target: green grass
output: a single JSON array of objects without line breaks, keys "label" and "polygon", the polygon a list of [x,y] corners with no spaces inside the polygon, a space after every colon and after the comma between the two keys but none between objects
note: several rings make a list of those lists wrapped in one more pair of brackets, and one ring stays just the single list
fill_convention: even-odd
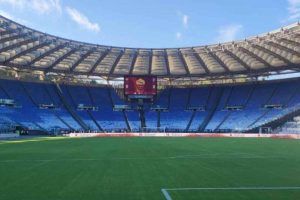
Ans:
[{"label": "green grass", "polygon": [[[300,186],[300,141],[283,139],[248,139],[204,138],[83,138],[79,139],[57,138],[41,138],[21,141],[0,141],[0,200],[141,200],[165,200],[160,189],[165,188],[242,187],[259,187],[264,186],[273,187]],[[293,200],[300,199],[300,190],[286,191],[196,191],[169,191],[173,200],[230,200],[234,199],[243,200],[263,200],[267,199],[278,200]]]}]

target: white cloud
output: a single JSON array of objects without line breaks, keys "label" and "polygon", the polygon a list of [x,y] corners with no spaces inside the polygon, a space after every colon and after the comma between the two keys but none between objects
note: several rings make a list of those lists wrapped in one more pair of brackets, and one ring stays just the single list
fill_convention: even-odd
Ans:
[{"label": "white cloud", "polygon": [[300,0],[288,0],[288,6],[287,11],[288,9],[288,15],[289,15],[287,19],[287,21],[296,20],[300,18]]},{"label": "white cloud", "polygon": [[218,35],[215,40],[217,41],[215,42],[227,42],[235,40],[240,35],[243,28],[243,26],[239,24],[234,24],[230,25],[223,26],[219,29],[218,34]]},{"label": "white cloud", "polygon": [[32,8],[38,12],[43,14],[45,13],[47,14],[53,12],[57,12],[61,13],[62,11],[60,0],[31,0]]},{"label": "white cloud", "polygon": [[0,15],[3,16],[4,16],[4,17],[17,22],[23,24],[28,24],[28,21],[27,21],[23,19],[18,18],[10,14],[9,13],[2,10],[0,10]]},{"label": "white cloud", "polygon": [[66,6],[66,10],[71,19],[83,28],[96,32],[100,32],[100,25],[99,27],[98,23],[92,23],[85,15],[81,13],[77,10],[73,8],[67,7]]},{"label": "white cloud", "polygon": [[185,14],[183,15],[182,16],[182,22],[184,27],[187,28],[188,26],[189,16]]},{"label": "white cloud", "polygon": [[28,2],[29,1],[21,0],[0,0],[0,3],[10,4],[11,6],[21,8],[22,6],[22,9],[25,5],[27,1]]},{"label": "white cloud", "polygon": [[57,13],[61,13],[62,9],[60,0],[0,0],[0,4],[8,4],[14,8],[23,9],[28,9],[36,12],[40,14],[44,14]]},{"label": "white cloud", "polygon": [[186,14],[182,13],[184,12],[178,11],[177,10],[177,15],[180,17],[183,27],[186,28],[188,27],[188,25],[190,17]]},{"label": "white cloud", "polygon": [[0,15],[4,16],[6,18],[13,20],[16,18],[14,17],[10,14],[4,11],[0,10]]},{"label": "white cloud", "polygon": [[178,40],[182,38],[182,33],[178,32],[176,34],[176,39]]}]

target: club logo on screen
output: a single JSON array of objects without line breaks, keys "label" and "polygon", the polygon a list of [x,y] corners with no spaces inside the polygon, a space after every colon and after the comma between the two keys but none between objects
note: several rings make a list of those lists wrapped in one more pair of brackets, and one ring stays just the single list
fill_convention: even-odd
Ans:
[{"label": "club logo on screen", "polygon": [[144,79],[140,78],[138,79],[137,79],[135,83],[137,84],[135,84],[136,86],[136,92],[139,94],[143,94],[144,92],[145,87],[145,83],[146,83]]}]

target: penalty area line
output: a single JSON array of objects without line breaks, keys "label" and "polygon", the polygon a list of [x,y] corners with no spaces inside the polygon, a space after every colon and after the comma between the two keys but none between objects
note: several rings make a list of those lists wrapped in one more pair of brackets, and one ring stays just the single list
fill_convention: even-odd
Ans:
[{"label": "penalty area line", "polygon": [[300,187],[296,186],[292,186],[290,187],[225,187],[215,188],[211,187],[205,188],[165,188],[161,189],[161,191],[164,196],[166,200],[172,200],[170,193],[167,191],[180,191],[197,190],[234,190],[300,190]]}]

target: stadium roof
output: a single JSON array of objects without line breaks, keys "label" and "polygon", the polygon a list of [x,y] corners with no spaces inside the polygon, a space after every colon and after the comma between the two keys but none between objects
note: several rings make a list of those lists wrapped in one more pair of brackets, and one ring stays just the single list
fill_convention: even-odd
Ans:
[{"label": "stadium roof", "polygon": [[237,74],[248,75],[260,74],[270,72],[291,70],[296,71],[300,70],[300,24],[296,23],[268,33],[240,41],[212,45],[178,48],[167,48],[161,49],[116,47],[85,43],[61,38],[37,31],[0,16],[0,65],[20,69],[38,70],[47,73],[58,73],[80,75],[115,77],[121,77],[124,75],[152,75],[169,78],[174,77],[212,77],[233,75]]}]

